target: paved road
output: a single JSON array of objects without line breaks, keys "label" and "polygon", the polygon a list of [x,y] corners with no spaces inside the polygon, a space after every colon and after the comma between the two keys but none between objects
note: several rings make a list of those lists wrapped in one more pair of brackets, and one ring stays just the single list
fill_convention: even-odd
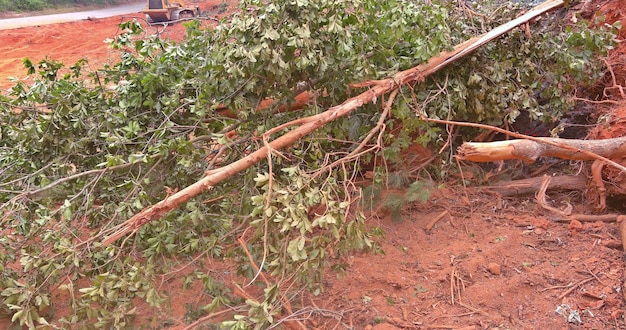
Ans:
[{"label": "paved road", "polygon": [[80,20],[90,18],[101,18],[114,16],[139,12],[145,8],[145,0],[143,2],[114,7],[98,9],[89,11],[77,12],[38,16],[13,18],[5,19],[0,19],[0,30],[11,29],[22,27],[42,25],[60,23]]}]

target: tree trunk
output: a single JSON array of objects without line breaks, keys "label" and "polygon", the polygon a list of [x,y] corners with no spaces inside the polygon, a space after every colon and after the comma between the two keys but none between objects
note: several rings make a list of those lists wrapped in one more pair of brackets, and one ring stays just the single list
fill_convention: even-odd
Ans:
[{"label": "tree trunk", "polygon": [[593,156],[595,155],[614,160],[619,160],[626,157],[626,137],[601,140],[576,140],[553,138],[534,138],[531,140],[512,140],[482,143],[468,142],[462,144],[458,149],[458,153],[457,157],[461,160],[466,160],[476,162],[491,162],[503,160],[520,159],[531,163],[540,157],[556,157],[564,159],[579,160],[594,160],[598,158]]},{"label": "tree trunk", "polygon": [[[606,206],[607,195],[626,195],[626,167],[622,164],[626,164],[626,137],[600,140],[576,140],[552,138],[532,138],[526,140],[513,140],[481,143],[465,142],[458,149],[457,159],[478,162],[489,162],[514,159],[520,159],[531,163],[540,157],[555,157],[574,160],[594,160],[591,169],[591,178],[598,196],[597,210],[604,210]],[[615,167],[603,170],[607,163]],[[610,182],[607,189],[605,181]]]}]

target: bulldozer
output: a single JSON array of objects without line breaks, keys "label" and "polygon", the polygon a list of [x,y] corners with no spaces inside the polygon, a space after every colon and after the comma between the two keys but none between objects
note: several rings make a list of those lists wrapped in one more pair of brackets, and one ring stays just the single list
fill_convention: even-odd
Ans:
[{"label": "bulldozer", "polygon": [[150,23],[154,23],[174,21],[185,18],[191,18],[199,16],[200,12],[199,7],[189,7],[180,1],[169,3],[169,0],[147,0],[147,8],[141,12],[146,14],[146,20]]}]

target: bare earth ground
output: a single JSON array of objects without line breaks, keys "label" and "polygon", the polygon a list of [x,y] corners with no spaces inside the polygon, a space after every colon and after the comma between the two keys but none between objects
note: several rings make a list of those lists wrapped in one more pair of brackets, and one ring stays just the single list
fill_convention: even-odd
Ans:
[{"label": "bare earth ground", "polygon": [[[315,306],[312,313],[303,315],[307,327],[322,329],[350,327],[356,329],[395,329],[399,328],[448,329],[626,329],[624,295],[624,261],[618,225],[613,223],[561,223],[537,207],[534,196],[500,197],[475,188],[486,176],[487,170],[474,164],[465,164],[462,171],[472,184],[467,188],[453,180],[437,190],[428,202],[415,204],[403,211],[401,219],[393,219],[382,210],[372,215],[372,225],[381,226],[386,234],[382,244],[386,255],[354,255],[338,261],[347,265],[344,273],[329,272],[325,279],[325,292],[317,297],[312,296],[292,306]],[[23,78],[22,57],[29,57],[35,62],[46,56],[70,64],[82,57],[88,58],[92,70],[115,58],[114,52],[107,49],[103,40],[115,37],[119,21],[144,16],[137,14],[129,16],[2,31],[0,41],[0,87],[5,90],[13,84],[5,78],[12,76]],[[164,278],[160,288],[169,295],[161,315],[142,315],[146,327],[183,328],[189,306],[198,308],[210,301],[209,297],[198,295],[198,288],[182,289],[182,273]],[[626,105],[603,104],[595,113],[611,115],[610,128],[595,130],[594,138],[622,136],[626,131]],[[555,206],[563,207],[570,202],[578,213],[593,213],[593,205],[585,204],[582,193],[549,193]],[[626,85],[624,68],[626,49],[622,44],[608,59],[615,71],[616,81],[607,80],[607,85]],[[205,263],[212,274],[230,284],[231,267],[207,259]],[[626,20],[621,11],[626,1],[610,1],[605,9],[611,20]],[[165,38],[179,39],[184,35],[184,26],[177,24],[160,31]],[[562,163],[550,169],[555,174],[577,173],[582,165]],[[523,165],[516,162],[505,163],[504,173],[518,173]],[[222,0],[198,2],[203,10],[212,11]],[[624,212],[623,200],[614,201],[611,212]],[[445,210],[445,215],[428,231],[427,226]],[[619,98],[620,89],[616,87],[609,91],[615,99]],[[147,29],[152,34],[156,27]],[[586,175],[584,168],[579,175]]]}]

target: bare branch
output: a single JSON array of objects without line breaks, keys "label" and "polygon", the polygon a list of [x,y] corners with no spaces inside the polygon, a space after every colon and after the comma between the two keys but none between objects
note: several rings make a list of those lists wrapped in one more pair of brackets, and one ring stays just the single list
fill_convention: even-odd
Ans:
[{"label": "bare branch", "polygon": [[126,163],[128,164],[123,164],[109,167],[102,169],[89,170],[84,172],[78,173],[56,180],[45,186],[34,190],[23,191],[5,203],[0,206],[1,209],[3,209],[9,205],[17,200],[34,196],[50,189],[60,184],[64,183],[83,177],[93,175],[99,175],[105,172],[118,170],[127,168],[137,163]]}]

